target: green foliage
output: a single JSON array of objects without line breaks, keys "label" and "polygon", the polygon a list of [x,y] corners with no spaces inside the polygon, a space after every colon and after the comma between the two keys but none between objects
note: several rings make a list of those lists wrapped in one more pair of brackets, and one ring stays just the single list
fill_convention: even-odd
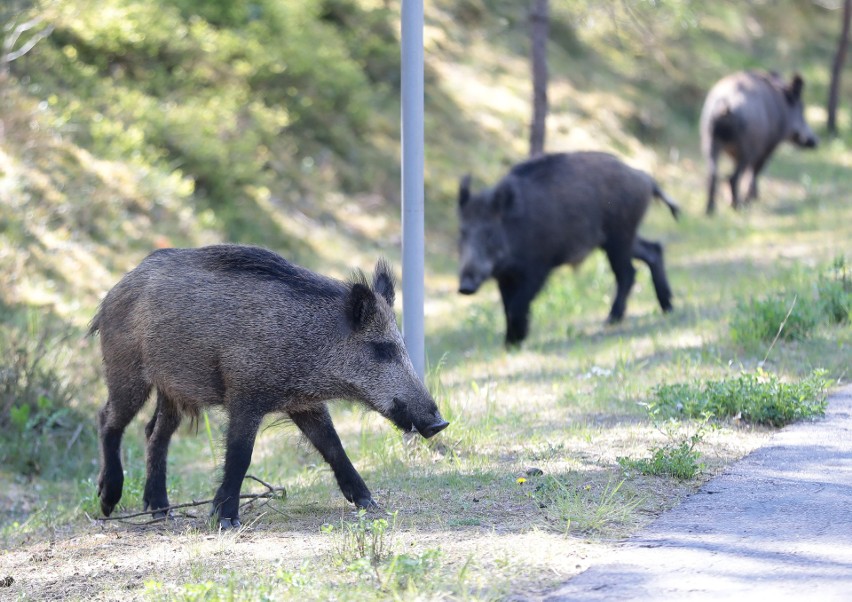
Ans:
[{"label": "green foliage", "polygon": [[735,378],[716,381],[706,381],[700,384],[665,384],[655,387],[653,393],[654,398],[649,404],[649,411],[655,416],[662,418],[672,417],[695,418],[710,416],[717,418],[738,418],[751,423],[780,427],[795,421],[824,415],[826,407],[826,392],[831,383],[824,370],[816,370],[798,382],[789,383],[783,382],[776,376],[759,369],[753,372],[744,372]]},{"label": "green foliage", "polygon": [[832,324],[841,324],[848,323],[852,314],[852,272],[844,257],[840,256],[835,259],[830,269],[820,275],[817,283],[818,295],[822,308],[822,312]]},{"label": "green foliage", "polygon": [[817,307],[806,299],[800,299],[797,293],[776,293],[759,299],[752,298],[746,301],[739,301],[731,321],[731,331],[733,340],[742,343],[749,343],[761,341],[770,341],[777,336],[781,339],[789,341],[802,340],[808,338],[820,321]]},{"label": "green foliage", "polygon": [[69,370],[71,359],[67,345],[70,338],[78,334],[50,315],[41,315],[34,311],[25,312],[5,310],[0,312],[0,347],[3,351],[0,357],[0,462],[18,472],[31,476],[39,475],[52,477],[62,473],[69,462],[76,464],[67,454],[76,445],[90,451],[94,436],[94,427],[91,419],[76,410],[72,402],[82,383],[71,381]]},{"label": "green foliage", "polygon": [[774,340],[799,341],[809,338],[819,326],[824,324],[835,325],[847,322],[852,308],[852,279],[843,256],[835,259],[830,267],[818,272],[815,278],[811,278],[803,284],[789,286],[763,297],[739,300],[731,320],[731,332],[733,341],[748,344]]}]

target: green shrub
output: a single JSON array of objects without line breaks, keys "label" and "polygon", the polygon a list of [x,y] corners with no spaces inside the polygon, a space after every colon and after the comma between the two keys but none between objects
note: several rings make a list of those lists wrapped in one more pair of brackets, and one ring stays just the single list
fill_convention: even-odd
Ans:
[{"label": "green shrub", "polygon": [[831,383],[824,370],[817,370],[799,382],[787,383],[780,381],[778,377],[759,369],[754,372],[745,372],[735,378],[718,381],[706,381],[700,384],[666,384],[657,386],[653,392],[654,399],[649,403],[649,411],[656,417],[698,418],[709,415],[718,418],[738,418],[751,423],[779,427],[795,421],[824,415],[827,406],[826,392]]},{"label": "green shrub", "polygon": [[69,451],[76,445],[92,445],[95,438],[93,421],[75,408],[72,401],[78,390],[79,383],[72,382],[69,375],[79,373],[70,363],[73,352],[68,342],[80,336],[55,318],[34,311],[22,312],[0,308],[0,376],[0,463],[18,472],[28,475],[52,475],[63,471],[69,460]]}]

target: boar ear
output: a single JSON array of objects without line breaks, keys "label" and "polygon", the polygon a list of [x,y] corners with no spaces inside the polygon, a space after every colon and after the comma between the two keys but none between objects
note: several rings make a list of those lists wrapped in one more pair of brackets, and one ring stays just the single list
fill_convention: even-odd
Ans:
[{"label": "boar ear", "polygon": [[514,192],[509,184],[505,183],[500,183],[494,190],[492,200],[493,209],[498,213],[508,213],[515,207],[515,197]]},{"label": "boar ear", "polygon": [[349,324],[353,330],[357,332],[362,330],[371,322],[376,311],[376,300],[375,295],[367,285],[366,279],[362,273],[358,272],[353,279],[349,294],[346,300],[346,314]]},{"label": "boar ear", "polygon": [[470,199],[470,193],[471,175],[467,174],[460,179],[459,193],[459,208],[463,207]]},{"label": "boar ear", "polygon": [[801,94],[804,86],[804,81],[800,74],[795,73],[789,85],[785,90],[786,97],[792,103],[797,101],[801,98]]},{"label": "boar ear", "polygon": [[385,259],[379,259],[374,272],[372,288],[375,293],[382,296],[386,301],[390,307],[393,307],[395,298],[395,279],[390,266]]}]

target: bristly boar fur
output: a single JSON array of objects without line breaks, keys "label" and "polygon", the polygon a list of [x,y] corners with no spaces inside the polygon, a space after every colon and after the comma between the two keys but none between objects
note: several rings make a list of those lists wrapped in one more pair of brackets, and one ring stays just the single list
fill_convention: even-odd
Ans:
[{"label": "bristly boar fur", "polygon": [[719,154],[724,151],[735,163],[734,170],[729,179],[732,205],[735,209],[740,206],[739,179],[744,172],[751,171],[746,203],[758,197],[757,178],[777,146],[784,140],[788,140],[798,147],[815,148],[819,141],[804,119],[802,96],[805,81],[796,73],[788,84],[776,73],[740,72],[730,75],[717,82],[708,93],[701,113],[700,126],[702,150],[708,165],[708,197],[706,211],[707,215],[714,214]]},{"label": "bristly boar fur", "polygon": [[678,208],[648,174],[628,166],[610,154],[598,152],[576,152],[543,155],[518,164],[495,186],[476,194],[470,192],[470,176],[462,179],[459,196],[460,233],[460,294],[474,294],[485,280],[493,276],[497,280],[504,307],[507,326],[506,345],[519,344],[527,336],[530,305],[553,269],[565,263],[577,267],[596,247],[605,250],[617,282],[617,293],[608,318],[609,323],[622,319],[635,275],[632,258],[640,259],[649,266],[658,300],[664,311],[670,311],[672,294],[665,274],[662,245],[638,237],[637,231],[652,197],[660,198],[677,218]]},{"label": "bristly boar fur", "polygon": [[99,331],[109,397],[99,414],[101,469],[97,485],[102,511],[109,516],[122,495],[123,480],[119,446],[125,428],[155,390],[157,407],[146,428],[147,458],[144,506],[158,517],[169,504],[166,492],[166,460],[169,442],[183,415],[196,415],[206,406],[221,406],[229,417],[223,478],[212,508],[223,527],[239,526],[238,499],[260,422],[267,413],[281,412],[291,419],[329,464],[346,499],[362,507],[374,505],[370,491],[349,460],[331,421],[326,401],[340,398],[358,401],[390,419],[398,428],[430,437],[448,425],[412,366],[394,317],[394,280],[388,264],[379,260],[371,283],[359,272],[347,283],[328,278],[290,263],[271,251],[251,246],[223,245],[192,249],[167,249],[153,252],[107,294],[91,324],[91,334]]}]

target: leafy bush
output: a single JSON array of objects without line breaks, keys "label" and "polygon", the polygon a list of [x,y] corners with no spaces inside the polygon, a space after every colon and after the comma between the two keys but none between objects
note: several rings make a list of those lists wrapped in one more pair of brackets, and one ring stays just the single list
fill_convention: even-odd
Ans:
[{"label": "leafy bush", "polygon": [[698,418],[709,415],[718,418],[738,418],[751,423],[780,427],[795,421],[824,415],[827,406],[826,392],[831,383],[824,370],[816,370],[800,382],[788,383],[780,381],[777,377],[760,369],[754,372],[745,372],[735,378],[718,381],[706,381],[700,384],[667,384],[656,386],[653,392],[654,398],[649,404],[649,410],[654,416],[663,417]]}]

